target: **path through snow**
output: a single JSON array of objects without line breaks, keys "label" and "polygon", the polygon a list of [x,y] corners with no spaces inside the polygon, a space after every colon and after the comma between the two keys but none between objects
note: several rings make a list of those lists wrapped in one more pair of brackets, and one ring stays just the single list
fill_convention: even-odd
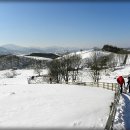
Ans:
[{"label": "path through snow", "polygon": [[122,94],[120,98],[119,104],[117,108],[117,111],[114,123],[114,130],[130,130],[130,93],[126,94]]}]

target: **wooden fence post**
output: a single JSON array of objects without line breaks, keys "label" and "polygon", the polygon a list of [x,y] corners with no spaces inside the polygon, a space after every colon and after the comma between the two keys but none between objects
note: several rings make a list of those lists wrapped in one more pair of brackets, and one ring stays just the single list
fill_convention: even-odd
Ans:
[{"label": "wooden fence post", "polygon": [[105,83],[103,81],[103,88],[105,88]]},{"label": "wooden fence post", "polygon": [[112,92],[113,90],[113,82],[112,84]]},{"label": "wooden fence post", "polygon": [[99,87],[99,82],[97,82],[97,86]]}]

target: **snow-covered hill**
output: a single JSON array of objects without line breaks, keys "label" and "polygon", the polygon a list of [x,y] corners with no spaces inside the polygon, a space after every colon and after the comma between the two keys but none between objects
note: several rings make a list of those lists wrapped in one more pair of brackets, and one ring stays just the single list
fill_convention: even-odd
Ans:
[{"label": "snow-covered hill", "polygon": [[[18,75],[14,78],[6,78],[4,75],[8,70],[5,71],[0,71],[1,80],[0,81],[0,127],[5,127],[3,128],[10,127],[8,128],[15,127],[19,127],[24,128],[28,127],[51,128],[73,128],[77,127],[84,128],[94,128],[92,129],[100,128],[104,128],[108,117],[109,111],[109,107],[114,97],[114,93],[113,91],[102,89],[104,88],[88,87],[75,85],[57,84],[27,84],[27,77],[34,75],[32,70],[16,70]],[[47,72],[46,70],[42,73],[46,74]]]},{"label": "snow-covered hill", "polygon": [[[114,93],[113,91],[100,88],[85,86],[72,85],[60,84],[47,84],[45,81],[44,84],[28,84],[27,80],[30,76],[35,75],[33,70],[29,70],[23,69],[25,70],[16,70],[16,76],[13,78],[7,78],[6,75],[9,70],[0,71],[0,127],[19,127],[24,128],[28,127],[51,128],[78,128],[76,127],[85,128],[91,128],[96,130],[97,128],[104,129],[107,119],[109,115],[109,107],[114,98]],[[121,66],[115,70],[108,70],[102,73],[101,78],[99,82],[107,82],[116,83],[117,76],[121,75],[125,77],[125,81],[127,82],[126,76],[130,74],[130,65],[128,64],[124,66]],[[88,74],[86,69],[79,71],[80,74],[78,78],[79,81],[87,82],[91,82],[90,76]],[[93,51],[92,50],[88,51],[76,52],[81,55],[82,59],[89,58]],[[49,70],[43,70],[43,74],[47,74]],[[106,54],[108,52],[100,52]],[[129,55],[128,58],[129,61]]]},{"label": "snow-covered hill", "polygon": [[[104,55],[103,56],[112,54],[113,56],[113,62],[116,62],[117,66],[118,66],[122,65],[125,59],[126,55],[127,54],[118,54],[105,51],[99,50],[100,51],[96,51],[100,54],[100,56]],[[73,55],[76,54],[81,56],[83,62],[85,62],[86,59],[90,59],[91,58],[93,53],[94,53],[95,50],[94,49],[90,49],[90,50],[83,51],[79,51],[74,53],[70,53],[69,55]],[[126,65],[130,65],[130,55],[129,53],[126,61]]]}]

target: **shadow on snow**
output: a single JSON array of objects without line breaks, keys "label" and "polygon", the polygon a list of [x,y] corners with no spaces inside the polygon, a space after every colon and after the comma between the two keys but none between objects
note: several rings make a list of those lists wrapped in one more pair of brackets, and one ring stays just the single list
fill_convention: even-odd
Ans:
[{"label": "shadow on snow", "polygon": [[120,115],[123,114],[123,116],[122,117],[124,121],[124,125],[126,129],[126,130],[130,130],[130,93],[127,94],[122,94],[123,100],[124,98],[124,103],[125,103],[123,107],[123,113],[122,113],[121,112],[119,116],[122,116]]}]

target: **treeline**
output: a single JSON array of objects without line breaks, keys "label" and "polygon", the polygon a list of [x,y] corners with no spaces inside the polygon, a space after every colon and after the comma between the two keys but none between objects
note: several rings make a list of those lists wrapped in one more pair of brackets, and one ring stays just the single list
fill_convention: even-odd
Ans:
[{"label": "treeline", "polygon": [[[49,75],[51,78],[52,82],[61,83],[63,82],[68,83],[70,81],[75,82],[77,80],[80,73],[79,74],[79,70],[84,68],[88,68],[87,72],[90,77],[92,78],[93,82],[98,82],[100,79],[102,71],[107,69],[110,68],[115,68],[113,67],[117,66],[118,62],[115,58],[114,54],[110,54],[106,55],[102,54],[102,52],[98,51],[93,51],[90,56],[90,58],[86,58],[83,64],[83,60],[80,55],[74,54],[76,55],[69,55],[69,54],[64,56],[57,59],[52,60],[48,65]],[[120,57],[120,60],[124,60],[124,58],[122,57]]]},{"label": "treeline", "polygon": [[130,52],[122,48],[116,47],[117,46],[108,45],[104,45],[102,49],[103,51],[107,51],[119,54],[126,54],[130,53]]},{"label": "treeline", "polygon": [[25,57],[23,56],[9,55],[0,55],[0,70],[11,69],[16,68],[20,69],[29,68],[34,68],[38,65],[42,66],[40,67],[42,68],[46,66],[46,63],[47,61],[38,60],[30,58]]},{"label": "treeline", "polygon": [[35,56],[48,58],[54,59],[60,57],[58,55],[51,53],[33,53],[29,55],[26,56]]},{"label": "treeline", "polygon": [[52,81],[58,83],[63,81],[67,83],[69,83],[67,82],[71,79],[73,81],[75,81],[77,78],[80,67],[81,61],[81,57],[78,55],[65,55],[65,56],[58,58],[60,59],[55,59],[50,62],[48,66],[49,70],[49,74],[52,79]]}]

